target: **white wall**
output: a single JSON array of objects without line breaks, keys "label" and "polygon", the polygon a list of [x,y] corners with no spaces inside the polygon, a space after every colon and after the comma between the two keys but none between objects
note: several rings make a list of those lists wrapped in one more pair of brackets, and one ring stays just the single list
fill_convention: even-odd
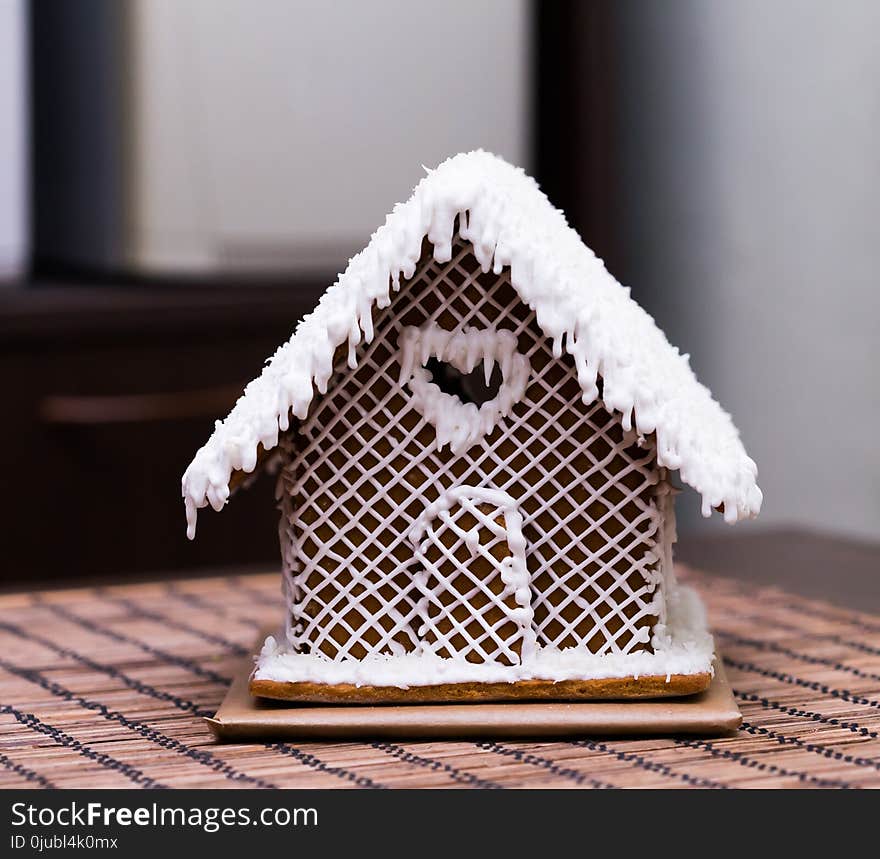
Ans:
[{"label": "white wall", "polygon": [[21,274],[25,266],[28,241],[27,182],[27,168],[26,145],[27,135],[26,12],[23,0],[0,0],[0,283],[11,280]]},{"label": "white wall", "polygon": [[139,0],[133,7],[134,183],[133,223],[138,264],[153,269],[343,268],[349,256],[362,248],[396,202],[406,199],[424,173],[421,165],[433,166],[459,151],[483,147],[528,167],[530,80],[530,12],[527,0],[449,0],[441,5],[427,0],[259,0]]},{"label": "white wall", "polygon": [[[732,414],[760,471],[759,481],[765,493],[764,524],[795,523],[880,538],[880,73],[880,5],[872,0],[792,0],[720,2],[673,0],[659,4],[627,2],[618,8],[620,45],[616,68],[621,94],[619,223],[622,229],[626,279],[676,343],[692,354],[692,365]],[[681,503],[683,531],[698,525],[694,498]]]}]

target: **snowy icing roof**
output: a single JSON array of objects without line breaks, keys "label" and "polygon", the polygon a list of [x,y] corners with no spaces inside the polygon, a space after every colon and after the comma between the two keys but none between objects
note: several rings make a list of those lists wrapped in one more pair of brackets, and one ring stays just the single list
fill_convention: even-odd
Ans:
[{"label": "snowy icing roof", "polygon": [[471,243],[482,270],[499,273],[508,265],[513,286],[535,314],[557,357],[567,351],[574,359],[585,404],[598,397],[597,376],[603,379],[602,396],[606,409],[620,413],[626,430],[633,426],[642,434],[656,433],[658,464],[679,471],[681,480],[702,495],[703,516],[720,506],[728,523],[758,515],[763,496],[756,482],[757,468],[744,449],[732,420],[695,376],[688,363],[625,288],[619,284],[524,171],[487,152],[477,151],[453,156],[423,178],[408,201],[398,205],[322,297],[316,309],[299,323],[291,339],[280,347],[197,454],[181,479],[190,539],[194,537],[198,507],[222,509],[229,495],[232,472],[255,470],[260,443],[266,452],[277,446],[279,433],[289,429],[290,415],[304,419],[315,393],[326,394],[336,349],[347,342],[350,365],[355,366],[357,345],[373,338],[372,309],[387,307],[402,281],[413,276],[425,236],[431,242],[437,262],[450,259],[457,216],[460,236]]}]

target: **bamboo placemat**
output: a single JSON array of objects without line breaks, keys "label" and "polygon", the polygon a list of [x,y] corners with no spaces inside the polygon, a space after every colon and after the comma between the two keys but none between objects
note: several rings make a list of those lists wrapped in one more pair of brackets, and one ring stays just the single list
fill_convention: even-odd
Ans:
[{"label": "bamboo placemat", "polygon": [[736,736],[717,739],[670,738],[634,739],[584,738],[550,742],[373,742],[216,744],[202,717],[214,714],[243,655],[249,654],[256,631],[280,619],[279,577],[274,574],[0,596],[0,787],[393,787],[596,787],[880,787],[880,616],[849,611],[775,590],[682,570],[681,576],[699,589],[707,602],[734,693],[745,720]]}]

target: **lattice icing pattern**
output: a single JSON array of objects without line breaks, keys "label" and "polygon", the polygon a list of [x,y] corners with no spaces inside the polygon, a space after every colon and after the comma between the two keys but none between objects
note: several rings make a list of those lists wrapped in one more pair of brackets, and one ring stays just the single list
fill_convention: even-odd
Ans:
[{"label": "lattice icing pattern", "polygon": [[[665,470],[657,466],[654,443],[629,430],[596,399],[587,408],[568,356],[557,356],[537,325],[534,311],[519,301],[507,274],[484,275],[466,243],[458,242],[448,264],[425,259],[406,288],[377,319],[373,343],[359,347],[353,369],[342,351],[325,395],[281,445],[285,464],[279,479],[286,590],[290,612],[287,641],[305,675],[380,677],[327,666],[360,662],[406,686],[471,675],[475,664],[487,675],[503,668],[511,676],[528,676],[535,666],[570,665],[575,653],[589,665],[598,656],[619,664],[668,651],[664,588],[674,534]],[[455,361],[462,370],[497,361],[509,390],[499,419],[472,422],[479,432],[453,430],[445,436],[410,386],[430,357]],[[489,581],[492,597],[474,606],[475,589]],[[466,605],[473,630],[460,614],[457,629],[448,616]],[[460,516],[475,519],[463,533]],[[472,547],[484,563],[474,568]],[[497,609],[486,624],[485,608]]]},{"label": "lattice icing pattern", "polygon": [[477,487],[457,487],[442,494],[415,523],[409,535],[418,567],[414,580],[421,596],[416,603],[417,630],[422,652],[448,658],[461,658],[475,663],[497,662],[508,665],[518,664],[534,654],[536,645],[528,568],[526,564],[526,542],[522,532],[522,517],[513,498],[506,493]]},{"label": "lattice icing pattern", "polygon": [[573,359],[585,405],[600,397],[607,411],[620,414],[624,428],[655,439],[658,465],[678,471],[682,480],[702,494],[704,515],[721,506],[727,521],[755,516],[763,498],[756,482],[757,468],[745,451],[731,419],[694,376],[686,355],[681,355],[567,223],[527,175],[487,152],[472,152],[449,159],[422,179],[408,202],[398,205],[322,299],[317,309],[302,321],[290,341],[282,346],[189,465],[182,482],[190,538],[194,537],[198,509],[209,504],[219,511],[229,498],[232,471],[250,472],[257,466],[259,450],[272,451],[292,420],[307,418],[316,393],[323,396],[337,365],[337,350],[343,349],[350,368],[355,366],[360,346],[374,342],[374,310],[387,308],[405,280],[413,278],[427,239],[437,264],[449,263],[458,237],[470,245],[483,273],[508,271],[518,298],[535,310],[538,328],[551,340],[556,357],[566,353]]},{"label": "lattice icing pattern", "polygon": [[254,676],[259,680],[405,687],[422,684],[480,682],[489,683],[536,679],[555,680],[597,679],[654,676],[690,675],[713,671],[714,641],[708,630],[704,607],[694,590],[683,586],[677,586],[667,591],[668,619],[664,629],[665,645],[660,649],[601,655],[588,653],[580,649],[561,650],[538,647],[532,657],[517,665],[507,666],[499,662],[479,663],[443,658],[421,652],[391,656],[378,654],[359,660],[330,661],[292,652],[283,637],[269,636],[258,658]]}]

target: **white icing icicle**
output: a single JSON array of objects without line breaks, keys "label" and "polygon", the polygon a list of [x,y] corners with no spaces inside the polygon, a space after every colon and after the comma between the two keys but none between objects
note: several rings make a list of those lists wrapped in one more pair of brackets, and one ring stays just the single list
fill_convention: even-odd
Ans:
[{"label": "white icing icicle", "polygon": [[[500,420],[508,416],[514,406],[524,395],[530,371],[528,359],[516,351],[517,341],[512,332],[504,330],[467,328],[456,334],[430,323],[419,328],[407,327],[402,330],[399,342],[401,358],[400,385],[409,385],[416,408],[436,429],[438,450],[448,444],[454,453],[461,452],[492,432]],[[487,386],[496,361],[501,369],[502,383],[495,397],[478,407],[473,403],[464,403],[457,397],[443,392],[432,380],[424,366],[431,357],[449,364],[463,374],[470,374],[479,363],[483,363]]]},{"label": "white icing icicle", "polygon": [[[762,499],[755,463],[748,457],[730,417],[695,378],[686,358],[673,347],[644,310],[637,305],[526,174],[487,152],[477,151],[452,157],[423,178],[408,201],[397,206],[318,304],[316,310],[304,318],[289,341],[280,348],[196,456],[181,479],[190,539],[195,535],[197,510],[209,504],[219,511],[227,501],[232,470],[252,471],[260,443],[268,451],[278,444],[279,430],[288,427],[288,413],[305,419],[316,391],[326,390],[336,348],[347,343],[349,361],[355,361],[357,345],[373,336],[371,308],[388,306],[390,294],[415,272],[425,236],[431,242],[437,262],[450,260],[457,216],[460,236],[470,242],[483,270],[498,273],[509,266],[511,283],[523,301],[536,311],[537,321],[557,352],[573,355],[585,403],[598,396],[597,377],[603,378],[603,403],[608,410],[620,413],[643,437],[656,432],[658,465],[679,471],[682,480],[702,494],[704,515],[720,506],[728,523],[758,514]],[[481,431],[492,421],[471,415],[462,423],[443,428],[447,444],[465,444],[478,420]],[[476,345],[462,363],[480,358]],[[417,388],[419,367],[412,378]]]}]

